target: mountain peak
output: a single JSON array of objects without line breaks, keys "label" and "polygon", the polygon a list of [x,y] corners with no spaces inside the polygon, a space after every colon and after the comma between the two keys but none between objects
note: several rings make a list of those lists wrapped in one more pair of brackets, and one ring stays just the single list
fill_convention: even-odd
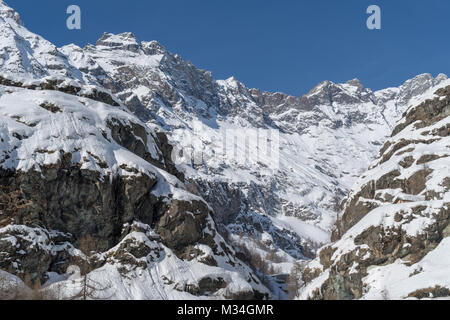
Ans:
[{"label": "mountain peak", "polygon": [[445,74],[441,73],[436,77],[436,80],[441,81],[447,80],[448,78],[449,77]]},{"label": "mountain peak", "polygon": [[429,73],[424,73],[417,76],[404,82],[400,87],[401,90],[408,99],[413,96],[416,96],[423,93],[430,88],[438,85],[449,78],[444,74],[439,74],[436,78]]},{"label": "mountain peak", "polygon": [[330,81],[326,80],[321,82],[320,83],[310,90],[306,96],[311,96],[324,91],[327,91],[332,87],[336,86],[336,84]]},{"label": "mountain peak", "polygon": [[159,55],[164,54],[166,53],[166,49],[157,41],[153,40],[154,41],[148,41],[150,42],[144,41],[142,43],[142,47],[146,54],[153,55]]},{"label": "mountain peak", "polygon": [[6,19],[10,19],[14,20],[17,24],[22,25],[23,25],[22,20],[21,22],[20,16],[15,10],[10,7],[2,0],[0,0],[0,18]]},{"label": "mountain peak", "polygon": [[361,91],[365,88],[364,87],[360,81],[360,80],[356,78],[351,80],[350,80],[346,82],[346,84],[356,87],[358,87]]},{"label": "mountain peak", "polygon": [[425,83],[430,81],[433,82],[439,82],[445,80],[449,79],[448,78],[445,74],[439,74],[435,79],[432,74],[428,73],[422,73],[424,74],[420,74],[411,79],[407,80],[403,85],[407,85],[421,83]]},{"label": "mountain peak", "polygon": [[140,47],[135,35],[129,31],[124,33],[116,34],[108,33],[104,33],[100,39],[96,42],[96,46],[100,46],[107,47],[111,49],[119,49],[131,51],[137,51]]},{"label": "mountain peak", "polygon": [[216,82],[228,88],[238,89],[239,87],[244,86],[241,82],[239,82],[233,75],[225,80],[219,80]]}]

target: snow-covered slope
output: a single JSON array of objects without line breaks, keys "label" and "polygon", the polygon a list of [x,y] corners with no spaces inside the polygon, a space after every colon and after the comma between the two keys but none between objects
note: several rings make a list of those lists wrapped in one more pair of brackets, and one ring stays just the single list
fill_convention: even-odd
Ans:
[{"label": "snow-covered slope", "polygon": [[336,242],[321,249],[316,259],[309,264],[303,276],[305,287],[301,289],[300,298],[327,299],[378,299],[433,298],[450,297],[450,263],[448,251],[450,242],[450,94],[450,83],[447,79],[439,90],[430,90],[421,98],[413,101],[413,106],[409,108],[393,130],[392,137],[386,142],[379,155],[368,170],[355,184],[343,204],[343,211],[337,222],[333,237]]},{"label": "snow-covered slope", "polygon": [[[328,81],[320,84],[305,96],[295,97],[279,93],[270,93],[248,88],[234,78],[216,81],[209,72],[197,68],[177,55],[169,52],[156,42],[138,42],[131,33],[118,34],[104,34],[97,44],[82,48],[72,45],[61,48],[70,58],[71,63],[114,93],[143,121],[161,126],[178,149],[190,155],[179,161],[179,167],[201,187],[202,195],[213,208],[218,222],[234,235],[244,233],[251,239],[264,239],[270,246],[281,249],[297,258],[312,256],[314,248],[329,241],[331,229],[336,217],[337,205],[371,161],[411,99],[419,96],[448,78],[444,74],[435,78],[427,74],[421,75],[396,88],[391,88],[375,92],[364,88],[357,79],[339,85]],[[245,161],[250,159],[248,142],[236,143],[237,155],[229,157],[230,139],[256,135],[271,137],[273,131],[279,139],[279,155],[261,156],[255,161]]]},{"label": "snow-covered slope", "polygon": [[[446,75],[420,75],[398,87],[372,92],[355,79],[339,85],[326,80],[301,97],[250,89],[236,79],[214,80],[210,72],[198,69],[155,41],[139,42],[132,33],[115,34],[105,33],[96,44],[81,48],[73,44],[58,48],[25,28],[18,15],[0,0],[0,169],[0,203],[0,243],[2,268],[22,277],[32,270],[39,270],[33,279],[39,278],[54,289],[72,287],[76,291],[83,279],[67,273],[71,263],[94,266],[89,278],[107,287],[106,278],[114,279],[115,298],[181,298],[192,297],[239,298],[262,297],[268,292],[256,275],[287,273],[295,260],[315,258],[315,250],[329,241],[342,199],[372,161],[408,105],[415,105],[448,82]],[[78,250],[87,232],[94,237],[96,254],[88,258]],[[267,276],[265,284],[270,286],[274,297],[286,297]],[[255,252],[269,262],[271,269],[260,262]],[[344,227],[334,232],[334,240],[346,231]]]},{"label": "snow-covered slope", "polygon": [[[201,197],[190,192],[182,173],[175,168],[170,156],[171,149],[165,136],[140,120],[98,83],[73,65],[64,53],[45,40],[26,30],[15,12],[0,1],[1,80],[0,85],[0,269],[21,278],[30,284],[45,283],[47,288],[67,298],[76,296],[76,286],[82,283],[85,274],[97,287],[89,298],[106,291],[101,289],[107,287],[115,294],[110,297],[123,299],[260,298],[267,296],[269,292],[250,268],[236,257],[236,252],[219,234],[212,216],[213,211]],[[80,269],[80,275],[69,274],[75,265]],[[17,281],[18,291],[23,291],[23,283]],[[90,247],[83,249],[88,241]]]}]

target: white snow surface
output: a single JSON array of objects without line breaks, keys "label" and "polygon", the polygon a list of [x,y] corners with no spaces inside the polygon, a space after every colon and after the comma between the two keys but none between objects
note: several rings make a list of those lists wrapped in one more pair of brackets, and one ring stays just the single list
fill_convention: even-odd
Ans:
[{"label": "white snow surface", "polygon": [[[0,133],[2,137],[1,146],[0,164],[3,168],[20,170],[25,172],[33,168],[39,171],[39,166],[54,164],[59,161],[61,156],[60,152],[71,153],[73,163],[80,163],[82,169],[98,171],[105,175],[109,174],[134,175],[131,170],[126,171],[120,166],[125,165],[149,176],[155,176],[155,168],[145,161],[116,143],[111,137],[110,129],[106,126],[108,121],[117,120],[126,126],[140,121],[121,108],[117,108],[85,98],[79,98],[60,92],[43,90],[39,91],[17,88],[1,88],[9,92],[0,96]],[[156,160],[159,153],[152,136],[152,132],[148,129],[148,140],[147,147]],[[54,112],[44,109],[46,105],[56,107],[58,111]],[[108,132],[109,142],[101,133]],[[107,163],[105,167],[100,163]]]}]

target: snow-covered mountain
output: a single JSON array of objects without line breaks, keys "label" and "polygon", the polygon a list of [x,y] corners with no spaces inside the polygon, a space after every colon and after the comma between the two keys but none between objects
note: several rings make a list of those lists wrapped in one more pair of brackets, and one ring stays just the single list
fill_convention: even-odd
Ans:
[{"label": "snow-covered mountain", "polygon": [[[357,177],[365,171],[410,101],[448,78],[444,74],[434,78],[426,73],[406,82],[402,86],[374,92],[366,88],[356,79],[344,84],[335,84],[328,81],[321,83],[304,96],[295,97],[280,93],[270,93],[248,88],[234,78],[216,81],[209,72],[197,68],[177,55],[169,52],[156,42],[138,42],[131,32],[117,35],[104,34],[96,44],[82,48],[72,45],[61,48],[72,64],[112,92],[144,122],[163,128],[170,141],[180,149],[194,154],[179,165],[188,178],[200,185],[202,195],[213,208],[218,223],[225,225],[232,234],[244,233],[249,238],[264,240],[269,246],[280,248],[295,258],[310,257],[317,246],[328,242],[332,226],[335,220],[337,203],[344,197]],[[275,130],[280,148],[279,157],[271,156],[253,161],[239,161],[239,156],[231,157],[227,154],[229,138],[250,136],[256,132],[269,136]],[[249,141],[237,145],[237,152],[243,160],[249,158]]]},{"label": "snow-covered mountain", "polygon": [[[301,97],[250,89],[235,79],[215,80],[211,73],[197,68],[155,41],[139,42],[132,33],[104,34],[95,44],[81,48],[72,44],[59,48],[25,28],[17,13],[0,0],[0,209],[0,268],[22,278],[29,272],[55,290],[63,288],[67,295],[75,294],[82,282],[66,270],[79,264],[83,275],[88,267],[91,281],[116,288],[114,298],[170,299],[199,297],[228,298],[287,298],[277,287],[277,281],[290,271],[294,261],[312,259],[321,245],[329,243],[342,200],[374,159],[405,110],[449,82],[445,75],[420,75],[398,87],[375,91],[366,88],[356,79],[340,85],[326,80]],[[80,251],[87,234],[93,237],[95,255]],[[267,261],[268,267],[255,255]]]},{"label": "snow-covered mountain", "polygon": [[[76,68],[62,52],[40,37],[29,32],[20,21],[18,14],[0,1],[1,59],[0,116],[0,268],[9,274],[2,273],[1,285],[9,286],[6,291],[11,293],[10,282],[18,276],[30,284],[45,283],[47,291],[57,289],[59,298],[75,297],[83,288],[84,274],[88,274],[88,283],[96,283],[94,292],[90,292],[89,297],[130,299],[259,298],[267,296],[269,292],[250,268],[236,257],[235,249],[226,243],[217,231],[210,206],[200,197],[189,192],[182,173],[177,170],[171,160],[167,138],[142,122],[110,93]],[[79,276],[69,273],[78,265]]]},{"label": "snow-covered mountain", "polygon": [[372,299],[441,298],[450,296],[449,256],[450,236],[450,102],[450,81],[446,80],[439,90],[432,90],[414,102],[414,106],[408,109],[393,131],[392,137],[385,143],[378,158],[373,162],[369,169],[355,184],[343,204],[343,211],[338,220],[333,235],[334,243],[321,249],[316,259],[308,265],[303,275],[304,287],[299,294],[301,299]]}]

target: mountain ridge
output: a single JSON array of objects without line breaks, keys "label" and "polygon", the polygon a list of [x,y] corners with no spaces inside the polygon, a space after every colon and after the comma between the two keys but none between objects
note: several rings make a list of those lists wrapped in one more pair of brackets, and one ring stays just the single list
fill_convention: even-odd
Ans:
[{"label": "mountain ridge", "polygon": [[[6,196],[19,195],[20,216],[32,215],[32,220],[44,225],[42,230],[4,226],[0,231],[0,244],[8,254],[6,262],[16,261],[18,268],[10,271],[16,274],[22,269],[31,270],[33,261],[23,260],[11,245],[11,238],[25,248],[36,239],[44,260],[38,279],[50,281],[49,286],[70,285],[65,268],[71,263],[80,259],[100,267],[89,273],[100,282],[102,269],[116,279],[130,275],[133,280],[120,290],[119,298],[257,298],[270,297],[286,298],[285,288],[276,283],[276,274],[290,274],[294,262],[312,260],[321,246],[330,242],[341,201],[373,160],[406,110],[450,83],[446,75],[422,74],[397,87],[375,91],[365,88],[356,78],[340,85],[326,80],[301,97],[250,89],[234,78],[214,80],[211,72],[199,69],[176,54],[172,54],[156,41],[139,42],[132,33],[104,33],[95,45],[89,44],[82,48],[72,44],[59,48],[24,28],[16,12],[0,2],[1,42],[5,44],[0,52],[0,111],[6,125],[0,127],[3,136],[0,168],[19,171],[5,173],[4,186],[13,183]],[[247,132],[260,135],[272,144],[279,141],[279,160],[272,153],[251,162],[248,143],[231,143],[238,157],[227,155],[228,133],[246,137]],[[81,241],[80,224],[102,240],[101,253],[88,259],[77,251]],[[55,212],[51,222],[39,220],[36,207],[51,198],[50,207],[63,211],[70,209],[70,223],[65,225]],[[49,182],[58,177],[62,182],[59,186],[72,203],[61,200],[51,185],[36,191],[31,181],[45,187],[38,170]],[[113,224],[103,217],[97,228],[93,224],[95,213],[81,204],[88,200],[105,215],[114,214]],[[194,156],[187,161],[177,162],[173,151],[177,148]],[[125,208],[113,209],[111,203],[125,203]],[[139,281],[150,284],[151,292],[138,285]],[[73,199],[69,186],[75,190],[80,199]],[[102,196],[91,200],[90,193]],[[34,192],[42,197],[29,197]],[[69,240],[67,232],[76,238]],[[37,256],[29,252],[30,260]],[[33,236],[20,236],[25,232]]]}]

